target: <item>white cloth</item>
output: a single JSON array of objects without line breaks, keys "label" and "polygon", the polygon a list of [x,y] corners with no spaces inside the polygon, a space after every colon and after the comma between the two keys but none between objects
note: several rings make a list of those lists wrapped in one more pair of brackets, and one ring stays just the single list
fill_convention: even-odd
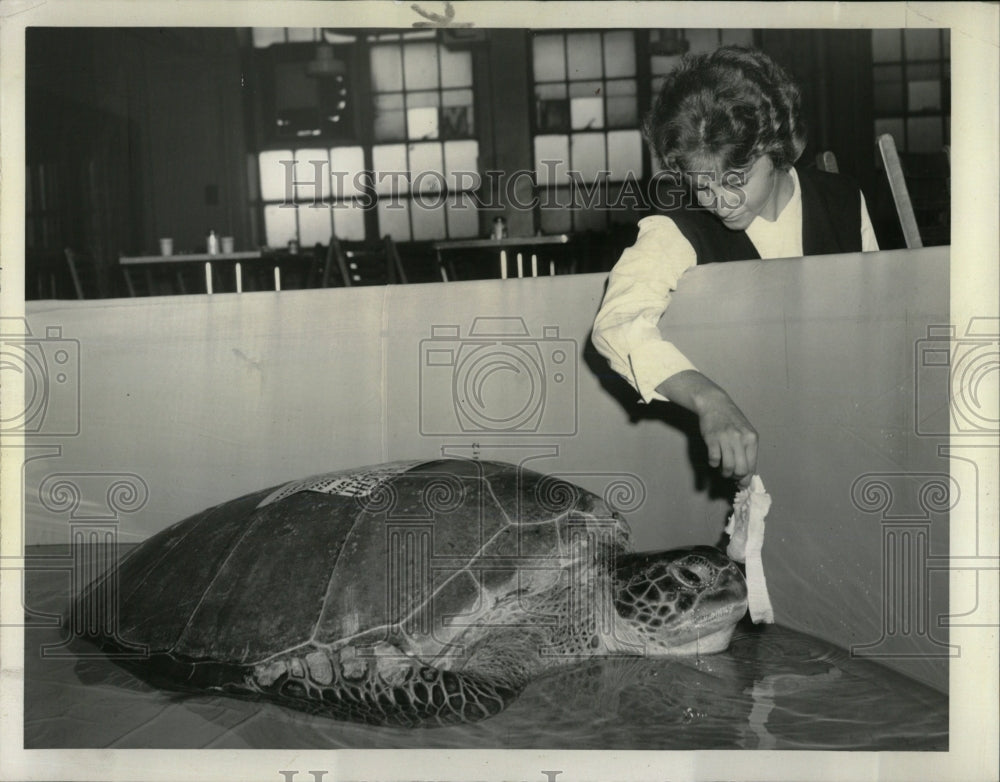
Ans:
[{"label": "white cloth", "polygon": [[[654,399],[666,400],[655,389],[664,380],[681,371],[696,368],[672,343],[663,339],[658,324],[683,273],[697,262],[696,252],[669,216],[658,215],[644,218],[638,222],[639,232],[635,243],[625,250],[610,274],[606,292],[594,325],[593,342],[614,370],[630,382],[646,403]],[[745,231],[762,259],[802,257],[802,200],[797,172],[791,168],[795,192],[774,223],[757,216]],[[861,243],[863,252],[878,251],[878,246],[862,193],[861,198]]]},{"label": "white cloth", "polygon": [[764,574],[762,560],[762,549],[765,530],[765,518],[771,505],[771,499],[758,475],[753,475],[748,487],[737,492],[733,505],[734,509],[725,529],[730,538],[726,554],[733,560],[745,563],[748,609],[754,623],[774,623],[774,617]]}]

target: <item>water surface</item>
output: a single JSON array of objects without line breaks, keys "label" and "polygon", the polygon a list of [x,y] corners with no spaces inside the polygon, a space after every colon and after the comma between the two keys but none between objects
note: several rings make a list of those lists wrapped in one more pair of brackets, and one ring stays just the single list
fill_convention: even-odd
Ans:
[{"label": "water surface", "polygon": [[781,627],[740,625],[727,652],[703,657],[671,659],[618,658],[587,661],[552,673],[533,682],[509,708],[492,719],[475,724],[426,729],[381,728],[341,722],[264,703],[207,695],[180,694],[155,689],[90,649],[60,646],[63,632],[52,621],[66,603],[68,577],[65,571],[30,571],[26,574],[27,620],[25,658],[25,748],[412,748],[659,749],[948,750],[948,696],[869,660],[854,658],[833,645]]}]

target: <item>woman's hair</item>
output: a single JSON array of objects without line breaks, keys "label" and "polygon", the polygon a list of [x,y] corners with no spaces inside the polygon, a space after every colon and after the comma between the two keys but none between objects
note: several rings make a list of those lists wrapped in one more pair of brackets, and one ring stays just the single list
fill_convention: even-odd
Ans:
[{"label": "woman's hair", "polygon": [[800,95],[798,87],[781,67],[759,50],[726,45],[710,54],[686,55],[678,67],[667,76],[643,123],[644,135],[664,167],[671,171],[689,171],[710,161],[726,170],[746,168],[763,155],[769,155],[776,168],[789,169],[805,148],[806,130],[800,114]]}]

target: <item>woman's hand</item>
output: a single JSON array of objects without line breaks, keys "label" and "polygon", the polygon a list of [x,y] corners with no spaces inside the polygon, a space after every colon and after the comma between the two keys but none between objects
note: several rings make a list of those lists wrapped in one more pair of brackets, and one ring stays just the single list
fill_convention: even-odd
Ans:
[{"label": "woman's hand", "polygon": [[758,434],[748,420],[724,390],[699,372],[692,370],[685,370],[670,377],[657,387],[657,391],[670,400],[698,414],[701,433],[708,449],[708,460],[711,466],[719,468],[723,476],[736,478],[742,486],[748,485],[751,477],[756,471],[757,463]]}]

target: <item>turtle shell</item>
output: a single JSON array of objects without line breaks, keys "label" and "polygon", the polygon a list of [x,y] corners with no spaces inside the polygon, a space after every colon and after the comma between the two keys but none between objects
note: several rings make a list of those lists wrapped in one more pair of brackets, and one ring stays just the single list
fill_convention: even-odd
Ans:
[{"label": "turtle shell", "polygon": [[[571,483],[505,463],[450,459],[425,462],[396,462],[323,475],[255,493],[215,506],[169,527],[140,544],[119,565],[115,574],[120,598],[114,626],[91,635],[104,646],[120,650],[144,650],[132,664],[193,687],[218,686],[244,678],[247,669],[299,648],[343,649],[386,642],[430,665],[488,609],[491,597],[520,589],[543,590],[574,557],[591,556],[600,545],[625,546],[628,532],[624,522],[599,497]],[[80,599],[86,602],[108,591],[96,583]]]}]

